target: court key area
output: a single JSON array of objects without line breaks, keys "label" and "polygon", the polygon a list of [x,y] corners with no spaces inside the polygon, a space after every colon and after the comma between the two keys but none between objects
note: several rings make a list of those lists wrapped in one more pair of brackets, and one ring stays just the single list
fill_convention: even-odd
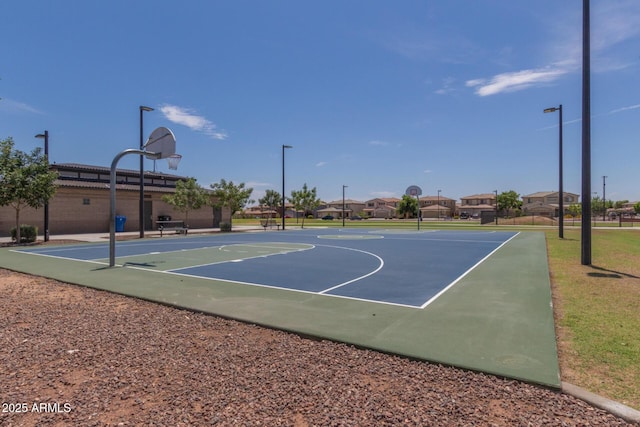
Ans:
[{"label": "court key area", "polygon": [[544,234],[493,231],[401,230],[332,228],[242,233],[224,233],[200,236],[154,238],[116,242],[116,267],[108,268],[108,243],[40,247],[8,250],[1,263],[5,267],[185,308],[229,317],[312,336],[340,341],[375,349],[554,386],[560,386]]}]

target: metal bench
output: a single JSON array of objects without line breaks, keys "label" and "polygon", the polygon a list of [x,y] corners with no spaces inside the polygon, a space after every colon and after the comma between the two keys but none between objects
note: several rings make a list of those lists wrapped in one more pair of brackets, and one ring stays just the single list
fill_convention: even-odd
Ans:
[{"label": "metal bench", "polygon": [[279,223],[274,219],[262,219],[260,222],[264,228],[266,232],[267,227],[272,228],[273,228],[275,225],[279,231],[280,227],[280,223]]},{"label": "metal bench", "polygon": [[161,236],[162,237],[165,231],[174,231],[178,234],[188,234],[188,228],[183,221],[179,220],[181,221],[175,220],[177,221],[156,221],[157,226]]}]

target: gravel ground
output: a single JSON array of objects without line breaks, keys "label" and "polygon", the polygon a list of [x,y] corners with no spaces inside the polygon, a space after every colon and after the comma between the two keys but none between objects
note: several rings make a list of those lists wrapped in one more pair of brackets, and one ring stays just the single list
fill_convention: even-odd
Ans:
[{"label": "gravel ground", "polygon": [[0,269],[0,351],[2,411],[0,421],[1,426],[205,425],[330,426],[488,426],[620,426],[629,424],[568,395],[524,383],[403,358],[331,342],[307,339],[291,334],[26,275]]}]

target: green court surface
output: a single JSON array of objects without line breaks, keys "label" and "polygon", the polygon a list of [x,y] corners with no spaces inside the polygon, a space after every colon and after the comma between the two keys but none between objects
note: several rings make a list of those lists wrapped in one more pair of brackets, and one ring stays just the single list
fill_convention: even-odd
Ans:
[{"label": "green court surface", "polygon": [[[269,287],[241,285],[235,282],[166,273],[153,270],[168,270],[208,263],[211,259],[211,249],[183,250],[178,257],[161,253],[117,258],[125,267],[108,268],[101,264],[51,257],[36,257],[6,248],[0,249],[0,267],[127,295],[174,306],[222,316],[319,338],[333,340],[422,360],[460,367],[559,388],[560,380],[545,237],[543,233],[523,231],[472,270],[424,309],[316,294]],[[265,257],[285,251],[306,251],[310,246],[302,243],[281,245],[253,243],[221,246],[215,258],[221,262],[236,260],[241,253],[246,257]]]}]

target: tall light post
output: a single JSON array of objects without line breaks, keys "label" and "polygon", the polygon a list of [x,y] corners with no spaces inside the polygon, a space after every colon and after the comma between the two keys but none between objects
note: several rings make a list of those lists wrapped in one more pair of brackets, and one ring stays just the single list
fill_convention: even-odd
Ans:
[{"label": "tall light post", "polygon": [[603,182],[603,221],[606,221],[606,180],[607,176],[602,176]]},{"label": "tall light post", "polygon": [[495,196],[495,224],[497,227],[498,223],[498,191],[496,190],[494,190]]},{"label": "tall light post", "polygon": [[439,189],[437,190],[438,198],[437,202],[438,204],[438,221],[440,221],[440,196],[441,190]]},{"label": "tall light post", "polygon": [[349,187],[346,185],[342,185],[342,226],[345,227],[345,188]]},{"label": "tall light post", "polygon": [[[145,219],[144,204],[144,155],[140,154],[140,164],[139,207],[139,228],[140,226],[139,237],[144,238]],[[143,121],[143,112],[148,111],[146,112],[154,111],[154,109],[150,107],[146,106],[139,106],[140,120],[140,150],[144,152],[144,144]]]},{"label": "tall light post", "polygon": [[591,212],[591,119],[590,96],[590,11],[589,0],[583,0],[583,57],[582,90],[582,200],[581,245],[581,265],[592,265]]},{"label": "tall light post", "polygon": [[543,113],[549,113],[557,111],[559,112],[559,238],[564,238],[564,207],[563,184],[563,116],[562,103],[558,107],[554,107],[545,109]]},{"label": "tall light post", "polygon": [[[45,242],[49,241],[49,206],[48,201],[44,205],[44,240]],[[49,137],[48,130],[45,130],[43,134],[38,134],[34,136],[37,138],[44,138],[44,153],[48,163],[49,161]]]},{"label": "tall light post", "polygon": [[292,146],[283,144],[282,147],[282,216],[282,230],[285,230],[285,199],[286,201],[285,192],[285,149],[292,148],[294,148]]}]

